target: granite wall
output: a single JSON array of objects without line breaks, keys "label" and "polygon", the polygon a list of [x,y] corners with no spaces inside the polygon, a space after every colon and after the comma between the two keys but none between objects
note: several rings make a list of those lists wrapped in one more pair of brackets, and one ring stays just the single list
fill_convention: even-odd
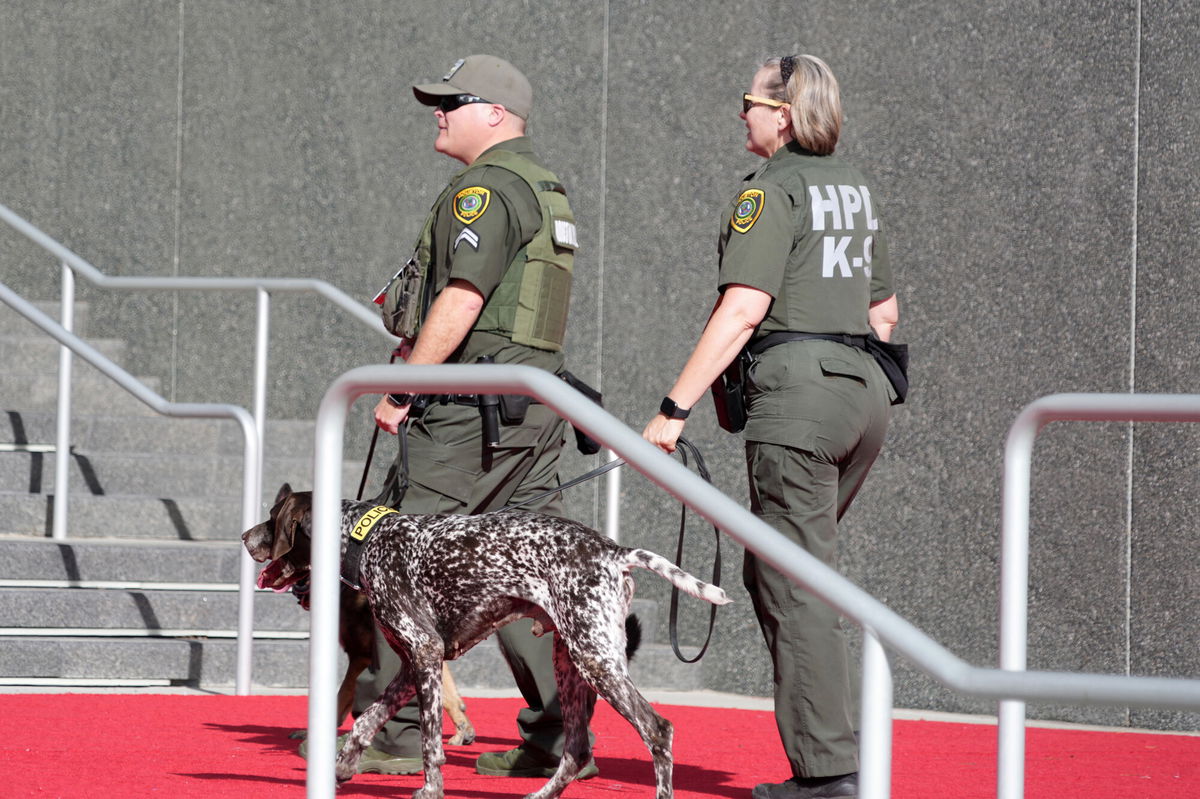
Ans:
[{"label": "granite wall", "polygon": [[[1005,432],[1025,403],[1055,391],[1195,393],[1195,303],[1179,270],[1196,256],[1198,63],[1189,53],[1200,23],[1194,4],[1165,0],[1004,0],[983,4],[768,0],[751,6],[706,0],[487,2],[100,0],[0,4],[0,200],[110,275],[299,275],[324,279],[365,301],[405,256],[426,210],[456,164],[433,153],[434,119],[410,95],[411,82],[439,78],[456,58],[476,51],[504,55],[526,70],[538,93],[530,134],[571,191],[582,239],[569,345],[572,369],[603,386],[610,410],[640,429],[680,368],[712,302],[720,210],[756,159],[744,151],[738,100],[761,58],[798,51],[823,55],[840,77],[848,117],[841,152],[874,176],[900,287],[902,339],[912,344],[914,393],[895,415],[888,446],[844,527],[843,571],[972,664],[996,663],[1001,470]],[[1036,448],[1032,512],[1030,667],[1177,676],[1200,675],[1200,527],[1193,512],[1200,432],[1185,425],[1053,423]],[[130,338],[135,372],[158,377],[172,400],[250,403],[254,295],[120,294],[80,286],[97,334]],[[328,382],[351,366],[387,360],[386,345],[312,297],[276,295],[269,412],[276,417],[311,417]],[[701,667],[711,688],[760,694],[770,691],[770,667],[740,581],[740,552],[727,538],[724,578],[738,602],[720,615],[717,641]],[[670,553],[678,509],[632,471],[624,478],[621,510],[625,538]],[[13,232],[0,231],[2,280],[34,300],[58,296],[58,266]],[[702,410],[688,427],[724,491],[745,498],[740,447]],[[1194,730],[1200,714],[1032,705],[1031,716]],[[902,706],[988,712],[992,704],[952,694],[898,660],[897,703]],[[604,518],[602,487],[575,488],[571,511],[596,524]],[[711,535],[696,522],[687,566],[703,573],[712,551]],[[685,603],[684,637],[696,641],[703,633],[705,609]],[[368,404],[360,403],[351,446],[364,436]],[[592,462],[573,455],[563,473],[576,474]],[[642,593],[665,599],[662,584],[643,580]]]}]

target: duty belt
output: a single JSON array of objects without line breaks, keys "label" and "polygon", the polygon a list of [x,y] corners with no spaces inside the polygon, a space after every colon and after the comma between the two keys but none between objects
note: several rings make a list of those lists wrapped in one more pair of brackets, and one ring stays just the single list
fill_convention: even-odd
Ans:
[{"label": "duty belt", "polygon": [[867,349],[867,335],[811,333],[792,331],[778,331],[769,334],[749,344],[746,350],[753,356],[758,356],[767,349],[786,342],[804,340],[824,340],[840,343],[863,350]]},{"label": "duty belt", "polygon": [[[430,395],[430,400],[429,404],[438,403],[443,405],[452,404],[471,407],[479,407],[480,403],[480,395],[474,394],[439,394],[435,395]],[[539,404],[538,400],[530,398],[530,402]]]}]

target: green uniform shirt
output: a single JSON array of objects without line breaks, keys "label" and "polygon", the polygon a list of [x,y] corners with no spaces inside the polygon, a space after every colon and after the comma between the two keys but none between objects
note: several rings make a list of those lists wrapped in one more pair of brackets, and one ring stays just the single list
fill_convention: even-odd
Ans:
[{"label": "green uniform shirt", "polygon": [[[461,279],[473,285],[488,301],[523,246],[536,235],[542,223],[542,214],[536,197],[526,182],[509,170],[493,165],[470,165],[456,176],[436,209],[432,232],[431,261],[436,289],[440,292],[450,279]],[[498,363],[526,363],[557,373],[562,368],[562,354],[515,344],[503,336],[473,329],[449,363],[473,363],[480,355],[492,355]],[[540,165],[528,137],[519,137],[497,144],[486,152],[503,149],[520,155]]]},{"label": "green uniform shirt", "polygon": [[816,156],[792,143],[777,151],[759,170],[747,177],[740,192],[729,207],[719,243],[720,260],[719,287],[740,283],[769,293],[775,300],[755,335],[759,337],[775,331],[868,334],[868,303],[886,299],[894,293],[886,249],[879,229],[878,210],[861,173],[835,156]]},{"label": "green uniform shirt", "polygon": [[[719,287],[743,284],[770,294],[774,300],[753,338],[779,331],[863,335],[869,333],[868,309],[871,302],[885,300],[894,293],[886,251],[879,227],[877,206],[861,173],[835,156],[817,156],[792,143],[776,152],[758,171],[748,176],[724,219],[720,243]],[[851,385],[884,381],[882,373],[867,352],[832,342],[816,341],[776,346],[762,353],[748,376],[746,395],[749,416],[744,433],[746,440],[785,445],[815,452],[835,452],[856,436],[859,415],[850,411],[852,404],[861,400],[854,392],[838,393],[844,385],[830,376],[846,377]]]}]

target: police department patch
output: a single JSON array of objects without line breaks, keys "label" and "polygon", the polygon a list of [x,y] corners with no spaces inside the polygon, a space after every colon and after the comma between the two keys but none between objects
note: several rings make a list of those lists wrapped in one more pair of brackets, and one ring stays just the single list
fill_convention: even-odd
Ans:
[{"label": "police department patch", "polygon": [[461,222],[468,225],[483,215],[490,203],[490,190],[479,186],[472,186],[464,189],[457,193],[454,199],[454,215]]},{"label": "police department patch", "polygon": [[762,212],[765,202],[764,192],[758,189],[748,189],[739,196],[730,223],[733,229],[740,233],[746,233],[753,227]]}]

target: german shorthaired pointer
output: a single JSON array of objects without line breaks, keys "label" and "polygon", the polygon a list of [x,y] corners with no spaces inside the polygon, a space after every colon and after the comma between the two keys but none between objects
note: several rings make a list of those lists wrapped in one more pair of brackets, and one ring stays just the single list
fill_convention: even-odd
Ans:
[{"label": "german shorthaired pointer", "polygon": [[[689,594],[718,605],[730,602],[723,590],[691,576],[652,551],[622,547],[575,521],[515,510],[478,515],[405,515],[370,503],[343,501],[341,518],[343,579],[359,585],[388,641],[406,664],[378,701],[358,717],[335,763],[340,784],[354,776],[358,759],[383,723],[416,694],[420,707],[425,782],[414,799],[443,798],[441,725],[442,663],[461,655],[500,627],[523,616],[534,619],[534,635],[555,630],[554,662],[566,737],[564,752],[557,773],[528,799],[555,799],[590,758],[585,712],[585,681],[634,726],[654,759],[658,799],[672,797],[672,725],[654,711],[629,678],[625,650],[625,622],[635,586],[629,572],[635,566],[655,572]],[[242,540],[255,561],[271,561],[260,574],[258,586],[283,591],[309,575],[308,542],[273,560],[274,543],[280,535],[311,537],[312,493],[282,491],[268,521],[245,532]]]},{"label": "german shorthaired pointer", "polygon": [[[347,668],[338,692],[337,721],[339,726],[351,711],[355,693],[356,681],[360,674],[376,660],[375,624],[367,598],[357,590],[344,583],[341,587],[339,607],[339,641],[347,656]],[[451,745],[472,744],[477,734],[466,713],[466,707],[447,664],[442,665],[443,704],[455,727],[455,731],[447,743]],[[295,534],[300,525],[282,525],[277,528],[264,559],[279,560],[287,556],[293,563],[308,564],[310,556],[310,541],[303,534],[297,542]],[[306,577],[290,586],[292,592],[304,610],[310,610],[310,585]],[[292,493],[291,486],[285,483],[276,497],[277,504]],[[308,730],[298,730],[288,737],[295,739],[304,739]]]}]

